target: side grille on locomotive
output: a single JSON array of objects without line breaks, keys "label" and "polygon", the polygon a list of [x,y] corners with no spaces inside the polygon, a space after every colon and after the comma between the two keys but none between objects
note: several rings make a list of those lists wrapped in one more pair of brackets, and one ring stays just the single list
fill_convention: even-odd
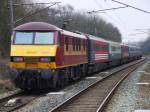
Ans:
[{"label": "side grille on locomotive", "polygon": [[[41,58],[41,57],[25,57],[24,60],[26,62],[39,62]],[[44,58],[49,58],[49,61],[47,62],[54,62],[55,61],[55,57],[42,57]]]},{"label": "side grille on locomotive", "polygon": [[41,58],[37,57],[24,57],[24,61],[27,62],[39,62],[39,59]]},{"label": "side grille on locomotive", "polygon": [[[32,63],[33,63],[41,61],[42,60],[39,60],[43,57],[21,57],[22,58],[21,62],[22,61],[29,63],[27,62]],[[55,57],[44,57],[42,58],[49,58],[49,61],[47,62],[54,62],[55,61]],[[17,57],[12,57],[10,59],[13,63],[16,59],[15,60],[13,59]],[[21,58],[19,58],[19,59],[20,59]],[[17,59],[18,59],[18,58],[17,58]]]}]

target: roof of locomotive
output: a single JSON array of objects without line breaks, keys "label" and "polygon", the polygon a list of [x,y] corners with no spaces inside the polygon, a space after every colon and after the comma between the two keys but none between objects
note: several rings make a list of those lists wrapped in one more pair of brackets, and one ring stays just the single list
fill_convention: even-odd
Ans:
[{"label": "roof of locomotive", "polygon": [[30,23],[26,23],[19,26],[14,29],[16,31],[56,31],[54,30],[58,31],[56,30],[61,30],[61,29],[53,25],[43,22],[28,22]]},{"label": "roof of locomotive", "polygon": [[86,39],[86,36],[81,34],[74,33],[69,31],[64,30],[55,26],[56,25],[52,25],[48,23],[42,22],[28,22],[30,23],[26,23],[19,26],[14,29],[14,31],[44,31],[42,32],[47,31],[61,31],[62,34],[74,37]]}]

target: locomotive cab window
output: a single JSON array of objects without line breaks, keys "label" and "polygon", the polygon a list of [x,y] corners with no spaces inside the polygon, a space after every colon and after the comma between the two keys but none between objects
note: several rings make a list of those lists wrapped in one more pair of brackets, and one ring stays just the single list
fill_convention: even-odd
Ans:
[{"label": "locomotive cab window", "polygon": [[36,32],[35,35],[35,44],[54,44],[54,33],[52,32]]},{"label": "locomotive cab window", "polygon": [[15,37],[14,43],[17,44],[32,44],[33,40],[33,32],[16,32]]},{"label": "locomotive cab window", "polygon": [[14,44],[28,44],[26,45],[31,44],[54,44],[54,32],[16,32],[14,39]]}]

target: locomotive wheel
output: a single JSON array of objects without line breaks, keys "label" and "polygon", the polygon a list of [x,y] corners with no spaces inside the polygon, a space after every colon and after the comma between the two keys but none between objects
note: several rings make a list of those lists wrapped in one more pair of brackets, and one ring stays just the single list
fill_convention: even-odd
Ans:
[{"label": "locomotive wheel", "polygon": [[63,70],[60,70],[58,76],[59,76],[58,79],[58,86],[59,88],[63,88],[65,85],[65,69],[61,69]]},{"label": "locomotive wheel", "polygon": [[58,71],[56,71],[53,75],[53,88],[57,88],[58,78]]},{"label": "locomotive wheel", "polygon": [[73,67],[70,67],[70,77],[69,78],[71,82],[75,80],[73,79],[74,77],[74,72],[75,74],[74,69]]},{"label": "locomotive wheel", "polygon": [[69,84],[69,69],[67,68],[66,67],[64,75],[65,77],[65,82],[64,80],[65,86]]},{"label": "locomotive wheel", "polygon": [[80,67],[77,66],[73,68],[74,70],[73,79],[74,81],[78,80],[81,76],[79,75],[81,74],[80,71]]},{"label": "locomotive wheel", "polygon": [[82,68],[82,77],[85,77],[87,73],[87,69],[86,65],[83,65]]},{"label": "locomotive wheel", "polygon": [[77,75],[76,68],[77,67],[73,67],[72,70],[72,80],[75,81],[77,80],[76,75]]},{"label": "locomotive wheel", "polygon": [[56,88],[60,88],[64,87],[64,74],[62,74],[62,70],[58,70],[58,72],[57,70],[53,76],[53,88],[55,89]]},{"label": "locomotive wheel", "polygon": [[69,72],[70,73],[68,68],[64,68],[66,69],[61,69],[56,72],[53,77],[53,88],[62,88],[67,85],[68,85],[69,81],[69,74],[70,76]]}]

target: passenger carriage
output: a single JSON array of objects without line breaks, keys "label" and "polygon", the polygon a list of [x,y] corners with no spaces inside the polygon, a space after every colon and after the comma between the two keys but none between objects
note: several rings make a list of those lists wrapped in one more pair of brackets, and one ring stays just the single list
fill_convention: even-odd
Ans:
[{"label": "passenger carriage", "polygon": [[137,46],[129,45],[129,54],[130,60],[135,60],[141,58],[142,54],[141,49],[138,47]]},{"label": "passenger carriage", "polygon": [[108,61],[109,57],[109,51],[108,47],[109,47],[108,41],[105,40],[99,37],[94,36],[90,35],[88,35],[88,57],[89,61],[88,59],[89,67],[89,71],[98,71],[103,69],[106,68],[109,60]]},{"label": "passenger carriage", "polygon": [[120,64],[122,58],[121,57],[121,44],[116,42],[109,41],[109,59],[110,65],[115,65]]}]

